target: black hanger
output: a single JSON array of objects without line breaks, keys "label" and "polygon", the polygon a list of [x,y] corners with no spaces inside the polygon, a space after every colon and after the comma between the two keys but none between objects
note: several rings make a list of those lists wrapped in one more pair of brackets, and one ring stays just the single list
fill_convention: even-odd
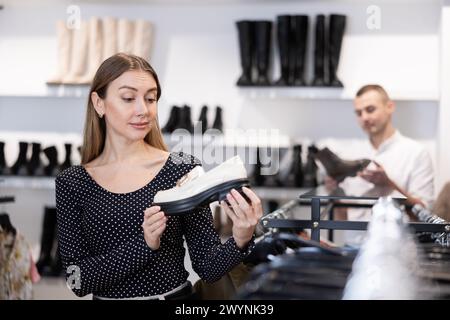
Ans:
[{"label": "black hanger", "polygon": [[7,213],[0,213],[0,225],[2,228],[4,230],[13,234],[14,235],[16,235],[16,230],[14,226],[13,226]]}]

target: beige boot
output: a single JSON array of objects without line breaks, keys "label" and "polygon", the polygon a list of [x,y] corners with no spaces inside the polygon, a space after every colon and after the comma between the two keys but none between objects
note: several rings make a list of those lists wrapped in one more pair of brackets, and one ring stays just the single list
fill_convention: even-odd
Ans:
[{"label": "beige boot", "polygon": [[152,44],[152,25],[149,21],[143,20],[137,20],[135,23],[135,27],[134,50],[134,54],[138,56],[143,58],[148,61],[150,60]]},{"label": "beige boot", "polygon": [[81,21],[79,29],[73,29],[73,33],[71,53],[71,57],[70,68],[69,72],[63,79],[63,84],[80,84],[80,82],[87,69],[87,58],[89,41],[88,40],[88,23],[85,21]]},{"label": "beige boot", "polygon": [[116,18],[109,17],[105,17],[102,22],[103,36],[103,57],[102,62],[118,52],[118,46],[117,39],[118,31],[117,32],[118,25],[117,27],[118,22]]},{"label": "beige boot", "polygon": [[103,60],[103,41],[104,37],[102,33],[101,19],[93,17],[89,20],[88,27],[88,36],[89,40],[88,49],[88,53],[87,66],[85,74],[79,79],[79,83],[84,84],[88,84],[92,83],[92,81],[98,68]]},{"label": "beige boot", "polygon": [[72,40],[72,30],[68,28],[64,20],[59,20],[56,25],[57,37],[57,69],[55,73],[47,82],[47,84],[61,84],[65,75],[69,72],[70,66],[70,60]]},{"label": "beige boot", "polygon": [[118,52],[128,53],[129,54],[133,53],[134,49],[134,39],[135,25],[133,21],[125,19],[119,19],[118,24]]}]

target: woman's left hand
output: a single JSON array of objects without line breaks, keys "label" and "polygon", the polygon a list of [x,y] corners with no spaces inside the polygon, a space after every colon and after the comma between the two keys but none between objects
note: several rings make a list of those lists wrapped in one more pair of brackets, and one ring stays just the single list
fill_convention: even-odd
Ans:
[{"label": "woman's left hand", "polygon": [[255,230],[257,224],[262,216],[262,207],[261,202],[257,195],[251,190],[249,188],[243,187],[243,193],[250,199],[250,203],[238,192],[234,189],[227,195],[227,199],[231,206],[231,208],[223,201],[221,202],[221,206],[226,213],[233,222],[232,233],[237,246],[243,250],[251,239]]}]

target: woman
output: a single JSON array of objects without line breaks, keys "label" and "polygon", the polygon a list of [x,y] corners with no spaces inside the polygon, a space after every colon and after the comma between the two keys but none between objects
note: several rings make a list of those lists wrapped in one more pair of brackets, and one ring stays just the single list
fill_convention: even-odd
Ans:
[{"label": "woman", "polygon": [[60,253],[68,274],[68,283],[76,295],[81,296],[93,293],[95,299],[150,298],[179,299],[191,297],[192,291],[184,265],[183,235],[186,239],[193,268],[202,279],[212,282],[217,280],[241,261],[253,246],[253,234],[257,223],[262,214],[261,202],[250,189],[244,188],[244,193],[251,199],[249,204],[237,191],[232,190],[227,197],[231,207],[222,202],[222,207],[233,222],[233,236],[223,245],[214,230],[210,209],[200,209],[182,216],[167,216],[156,206],[150,206],[157,191],[174,187],[177,181],[200,163],[194,157],[179,153],[169,153],[163,141],[157,119],[157,102],[161,95],[161,89],[156,72],[144,59],[129,54],[116,54],[102,63],[94,77],[87,109],[81,165],[72,167],[62,172],[56,179],[56,199]]}]

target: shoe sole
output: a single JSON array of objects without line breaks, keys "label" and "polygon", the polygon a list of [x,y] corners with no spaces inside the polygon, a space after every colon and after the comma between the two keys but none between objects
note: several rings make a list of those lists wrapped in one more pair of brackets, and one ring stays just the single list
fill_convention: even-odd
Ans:
[{"label": "shoe sole", "polygon": [[[238,180],[234,180],[215,186],[196,195],[192,197],[187,198],[176,201],[170,202],[153,203],[153,206],[160,206],[162,211],[167,215],[182,215],[190,213],[194,209],[200,207],[204,207],[208,206],[211,202],[224,200],[231,189],[242,189],[243,186],[249,187],[249,183],[248,179],[240,179]],[[241,193],[244,197],[248,200],[246,196]]]}]

